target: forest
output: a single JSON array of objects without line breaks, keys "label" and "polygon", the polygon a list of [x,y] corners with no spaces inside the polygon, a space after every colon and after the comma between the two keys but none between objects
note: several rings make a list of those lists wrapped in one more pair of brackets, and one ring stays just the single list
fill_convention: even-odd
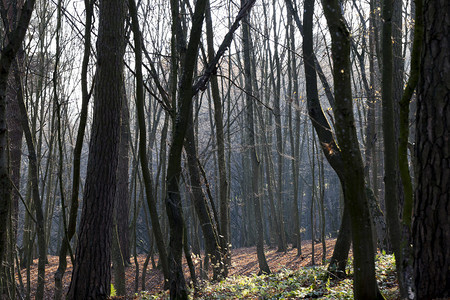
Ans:
[{"label": "forest", "polygon": [[311,299],[448,299],[450,289],[450,0],[161,0],[1,0],[0,87],[0,299]]}]

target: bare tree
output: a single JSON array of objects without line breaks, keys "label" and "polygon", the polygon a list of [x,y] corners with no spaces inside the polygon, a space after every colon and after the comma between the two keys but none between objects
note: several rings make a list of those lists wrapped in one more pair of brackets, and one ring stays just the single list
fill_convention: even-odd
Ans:
[{"label": "bare tree", "polygon": [[120,118],[121,104],[123,100],[123,59],[125,47],[124,21],[125,17],[125,2],[118,0],[102,0],[99,4],[99,30],[97,44],[97,79],[94,97],[94,114],[92,128],[92,135],[89,147],[89,155],[85,188],[83,198],[83,208],[79,232],[79,237],[70,287],[67,295],[68,299],[83,299],[87,298],[106,299],[110,292],[111,270],[110,262],[111,256],[111,233],[115,195],[116,175],[119,151]]}]

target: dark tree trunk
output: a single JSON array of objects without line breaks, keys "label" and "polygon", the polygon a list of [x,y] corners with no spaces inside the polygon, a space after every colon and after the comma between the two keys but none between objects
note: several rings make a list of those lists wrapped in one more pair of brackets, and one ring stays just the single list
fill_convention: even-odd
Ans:
[{"label": "dark tree trunk", "polygon": [[194,91],[192,87],[193,77],[201,34],[201,30],[203,23],[207,0],[198,0],[195,6],[195,11],[193,16],[191,32],[186,52],[186,57],[183,63],[183,70],[180,81],[179,90],[178,108],[174,122],[171,145],[169,153],[166,179],[167,185],[167,192],[165,201],[170,230],[168,261],[169,265],[169,286],[171,299],[187,299],[187,290],[182,268],[183,241],[184,237],[183,214],[179,187],[179,183],[181,176],[181,156],[188,123],[192,110],[192,100],[194,95]]},{"label": "dark tree trunk", "polygon": [[350,61],[350,34],[344,20],[338,0],[323,0],[322,2],[332,40],[333,72],[335,100],[335,118],[336,136],[338,140],[344,167],[344,185],[343,183],[345,204],[349,210],[351,221],[354,262],[354,275],[353,286],[355,299],[376,299],[383,298],[379,292],[375,276],[374,251],[371,226],[371,219],[365,190],[364,173],[364,168],[357,137],[353,111],[352,96],[350,76],[351,72]]},{"label": "dark tree trunk", "polygon": [[144,87],[142,69],[142,45],[141,32],[139,26],[136,3],[134,0],[129,0],[129,10],[132,20],[132,27],[134,38],[134,42],[136,78],[136,100],[137,118],[139,130],[139,156],[142,173],[143,181],[145,188],[145,193],[148,207],[151,218],[152,225],[156,243],[158,250],[163,273],[166,280],[168,279],[169,275],[166,246],[164,242],[164,236],[162,232],[156,207],[157,207],[154,197],[152,180],[149,167],[147,152],[147,137],[144,110]]},{"label": "dark tree trunk", "polygon": [[450,187],[450,104],[449,68],[450,64],[450,21],[449,17],[450,7],[450,1],[432,1],[426,0],[424,4],[424,34],[422,58],[418,91],[416,123],[416,140],[415,155],[417,163],[417,187],[415,193],[415,200],[412,232],[414,251],[414,267],[416,299],[433,299],[450,297]]},{"label": "dark tree trunk", "polygon": [[99,4],[99,28],[97,44],[98,59],[97,64],[97,78],[94,99],[94,110],[91,142],[90,140],[86,182],[83,198],[83,207],[79,232],[79,237],[71,282],[67,299],[106,299],[110,293],[111,271],[111,233],[116,186],[116,175],[119,152],[121,100],[123,99],[123,62],[125,35],[124,28],[125,2],[117,0],[102,0]]},{"label": "dark tree trunk", "polygon": [[[11,217],[10,212],[12,195],[11,191],[9,161],[9,152],[7,132],[6,99],[6,95],[8,83],[8,77],[11,66],[17,54],[24,39],[35,3],[35,0],[27,0],[20,11],[20,16],[15,27],[8,31],[6,43],[1,50],[0,61],[0,264],[3,262],[7,246],[7,222]],[[1,14],[7,14],[4,10]]]}]

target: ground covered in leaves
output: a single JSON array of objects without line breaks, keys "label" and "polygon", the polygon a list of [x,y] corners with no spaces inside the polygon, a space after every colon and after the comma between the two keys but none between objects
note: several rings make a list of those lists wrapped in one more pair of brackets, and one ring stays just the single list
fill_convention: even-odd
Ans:
[{"label": "ground covered in leaves", "polygon": [[[326,279],[326,266],[321,266],[322,256],[322,244],[315,244],[315,260],[317,265],[311,266],[312,250],[311,241],[304,241],[302,245],[302,256],[297,256],[297,249],[290,249],[285,253],[276,252],[276,248],[272,249],[266,247],[266,255],[272,274],[257,276],[258,266],[255,247],[232,249],[232,265],[229,271],[230,275],[226,280],[213,284],[205,281],[196,294],[191,288],[191,297],[198,299],[305,299],[314,298],[337,299],[353,299],[352,289],[351,260],[349,266],[349,277],[344,280],[336,281]],[[126,271],[127,296],[117,299],[168,299],[168,293],[162,291],[163,277],[160,270],[152,268],[150,262],[146,272],[144,288],[142,282],[143,267],[146,255],[137,256],[138,269],[132,257],[131,264]],[[395,278],[395,266],[393,256],[379,255],[376,260],[377,266],[377,278],[383,295],[388,299],[398,299],[397,284]],[[52,299],[54,291],[54,274],[58,266],[58,257],[49,256],[49,263],[46,269],[46,280],[45,299]],[[37,259],[29,270],[30,292],[33,298],[37,281]],[[68,257],[69,263],[64,279],[65,291],[69,288],[72,266]],[[23,294],[27,294],[27,269],[21,270]],[[330,258],[336,240],[328,240],[326,258]],[[194,259],[196,266],[196,273],[199,273],[200,259]],[[190,275],[186,266],[185,273],[188,282],[190,282]]]}]

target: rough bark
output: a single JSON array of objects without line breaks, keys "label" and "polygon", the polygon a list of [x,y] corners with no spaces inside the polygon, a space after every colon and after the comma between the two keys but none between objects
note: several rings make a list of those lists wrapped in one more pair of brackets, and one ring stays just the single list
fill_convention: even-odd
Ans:
[{"label": "rough bark", "polygon": [[123,296],[126,294],[125,281],[125,266],[130,263],[129,231],[128,227],[129,223],[129,167],[129,117],[128,105],[125,92],[123,94],[121,115],[119,154],[117,170],[117,180],[114,213],[114,221],[112,229],[113,240],[112,259],[114,270],[114,280],[116,292],[118,296]]},{"label": "rough bark", "polygon": [[414,260],[415,290],[417,299],[433,299],[450,297],[450,203],[450,138],[450,69],[450,21],[449,16],[450,2],[442,0],[438,1],[426,0],[424,4],[424,34],[418,90],[416,125],[416,143],[415,150],[417,182],[417,187],[415,191],[415,199],[412,231],[414,252]]},{"label": "rough bark", "polygon": [[99,24],[97,46],[97,79],[94,98],[94,107],[91,140],[89,146],[89,154],[85,187],[83,198],[83,209],[80,223],[79,236],[71,282],[67,297],[69,299],[106,299],[110,293],[111,271],[111,234],[116,187],[117,167],[119,152],[121,99],[123,99],[123,63],[125,35],[124,29],[125,13],[125,2],[118,0],[101,0],[99,4]]}]

